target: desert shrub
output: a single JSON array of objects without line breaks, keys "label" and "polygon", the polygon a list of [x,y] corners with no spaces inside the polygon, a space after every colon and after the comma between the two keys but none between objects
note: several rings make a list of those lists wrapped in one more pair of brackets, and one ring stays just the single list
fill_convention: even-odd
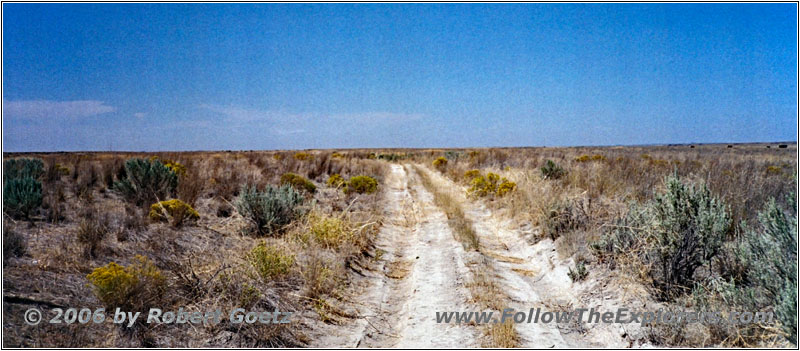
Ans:
[{"label": "desert shrub", "polygon": [[444,157],[448,160],[458,160],[463,153],[463,152],[451,150],[449,150],[444,153]]},{"label": "desert shrub", "polygon": [[172,219],[175,226],[179,226],[183,221],[187,219],[191,220],[199,218],[199,213],[186,203],[178,199],[172,199],[159,202],[151,205],[148,216],[151,220],[158,221]]},{"label": "desert shrub", "polygon": [[4,212],[14,217],[22,217],[26,218],[42,204],[42,187],[41,182],[29,176],[21,178],[10,178],[4,182],[3,191],[3,208]]},{"label": "desert shrub", "polygon": [[201,178],[196,168],[191,168],[184,173],[184,175],[180,176],[177,188],[177,196],[188,204],[194,206],[199,198],[203,195],[205,188],[204,178]]},{"label": "desert shrub", "polygon": [[612,229],[609,237],[604,238],[596,247],[602,247],[625,254],[624,250],[634,250],[643,255],[642,260],[651,266],[649,273],[661,299],[668,300],[688,291],[695,282],[694,273],[699,267],[710,264],[711,260],[717,255],[730,228],[731,220],[724,202],[713,195],[705,185],[686,184],[677,175],[670,175],[664,179],[665,191],[655,194],[653,200],[647,203],[641,209],[634,205],[631,212]]},{"label": "desert shrub", "polygon": [[44,165],[42,160],[30,158],[22,158],[18,159],[8,159],[3,162],[3,180],[17,179],[29,177],[33,179],[37,179],[44,174]]},{"label": "desert shrub", "polygon": [[540,220],[542,232],[542,236],[548,237],[553,240],[557,239],[562,234],[568,231],[582,228],[586,226],[589,220],[589,217],[580,202],[576,200],[556,200],[549,203],[544,209],[541,215]]},{"label": "desert shrub", "polygon": [[610,230],[598,240],[590,243],[590,247],[594,254],[603,261],[615,264],[615,260],[618,255],[628,254],[636,252],[647,247],[647,236],[641,235],[639,225],[648,221],[650,215],[645,207],[631,202],[625,215],[619,218],[615,219],[613,224],[609,226]]},{"label": "desert shrub", "polygon": [[98,175],[97,168],[93,165],[89,165],[82,168],[86,171],[76,173],[78,175],[73,184],[73,191],[78,198],[86,202],[91,203],[93,200],[92,191],[98,180]]},{"label": "desert shrub", "polygon": [[153,203],[163,199],[169,198],[174,192],[178,183],[178,178],[174,171],[167,167],[158,160],[136,159],[129,159],[125,164],[125,176],[114,183],[113,189],[119,193],[127,200],[137,205],[141,205],[145,203]]},{"label": "desert shrub", "polygon": [[259,192],[255,186],[244,185],[235,203],[238,212],[244,217],[252,222],[258,235],[270,235],[274,233],[290,223],[295,219],[305,214],[306,209],[302,207],[304,200],[303,195],[290,186],[286,185],[276,188],[268,185],[263,192]]},{"label": "desert shrub", "polygon": [[448,162],[447,158],[441,156],[437,158],[432,162],[432,163],[435,169],[440,170],[438,171],[442,172],[445,170],[448,163]]},{"label": "desert shrub", "polygon": [[582,155],[576,158],[575,159],[576,162],[587,162],[591,160],[591,156],[587,155]]},{"label": "desert shrub", "polygon": [[345,186],[346,182],[346,181],[342,176],[337,173],[335,173],[330,176],[327,181],[326,184],[331,187],[339,188]]},{"label": "desert shrub", "polygon": [[217,217],[226,218],[231,216],[233,212],[233,208],[227,203],[221,203],[217,208],[217,209],[216,213]]},{"label": "desert shrub", "polygon": [[597,162],[606,160],[606,156],[599,154],[588,156],[590,155],[582,155],[576,158],[575,159],[576,162],[580,162],[582,163],[591,161],[595,161]]},{"label": "desert shrub", "polygon": [[112,262],[103,267],[95,268],[87,277],[96,296],[108,309],[119,308],[125,311],[141,311],[152,306],[158,306],[166,290],[166,280],[163,274],[153,263],[143,256],[137,255],[133,263],[125,267]]},{"label": "desert shrub", "polygon": [[300,270],[304,283],[305,296],[311,299],[317,299],[326,293],[330,293],[335,289],[337,274],[335,270],[335,263],[325,259],[325,257],[314,251],[300,266]]},{"label": "desert shrub", "polygon": [[304,161],[308,160],[313,159],[313,155],[309,153],[305,152],[299,152],[294,154],[293,158],[300,161]]},{"label": "desert shrub", "polygon": [[68,168],[56,162],[50,161],[47,165],[46,169],[44,173],[44,179],[48,182],[53,182],[70,173]]},{"label": "desert shrub", "polygon": [[77,242],[84,246],[84,255],[88,258],[92,258],[96,257],[98,249],[100,248],[102,241],[108,232],[109,226],[107,217],[103,216],[98,217],[92,216],[81,220],[76,235]]},{"label": "desert shrub", "polygon": [[404,157],[405,156],[394,153],[389,153],[391,154],[381,154],[377,156],[377,159],[385,160],[390,162],[394,162],[400,160],[404,158]]},{"label": "desert shrub", "polygon": [[310,226],[309,232],[311,237],[317,242],[327,248],[337,249],[342,244],[350,239],[353,233],[351,228],[349,222],[340,218],[321,215],[322,214],[315,214],[310,216],[309,220]]},{"label": "desert shrub", "polygon": [[773,166],[768,166],[765,171],[766,174],[769,175],[779,175],[783,173],[783,169],[781,167]]},{"label": "desert shrub", "polygon": [[246,260],[255,270],[262,279],[268,282],[274,278],[288,273],[295,261],[294,255],[279,247],[271,245],[267,245],[263,240],[258,245],[251,250],[246,256]]},{"label": "desert shrub", "polygon": [[370,194],[376,192],[378,187],[378,183],[376,179],[369,176],[360,175],[350,178],[348,182],[345,191],[349,193],[354,192],[354,193],[365,194],[363,193]]},{"label": "desert shrub", "polygon": [[482,197],[490,195],[495,194],[498,188],[498,184],[500,180],[500,176],[494,173],[490,172],[483,176],[480,175],[472,179],[470,183],[471,186],[468,190],[468,194],[473,196]]},{"label": "desert shrub", "polygon": [[759,213],[759,229],[745,228],[739,241],[732,247],[738,264],[743,265],[745,276],[738,280],[720,281],[714,282],[722,296],[723,300],[741,306],[742,310],[760,311],[772,309],[780,323],[785,335],[792,343],[797,344],[797,214],[796,199],[791,195],[787,197],[789,207],[788,211],[784,211],[771,198],[766,204],[764,210]]},{"label": "desert shrub", "polygon": [[480,170],[476,169],[472,169],[467,171],[464,173],[464,178],[469,181],[471,181],[475,178],[481,176]]},{"label": "desert shrub", "polygon": [[174,172],[178,177],[182,177],[186,174],[187,168],[183,165],[179,163],[176,161],[168,160],[164,160],[163,164],[168,168]]},{"label": "desert shrub", "polygon": [[27,242],[23,236],[15,231],[8,227],[3,228],[3,236],[2,240],[3,246],[3,259],[5,264],[9,258],[14,257],[19,257],[25,255],[27,252]]},{"label": "desert shrub", "polygon": [[709,189],[704,185],[697,186],[684,184],[677,176],[669,176],[665,179],[666,191],[656,195],[651,205],[653,217],[649,227],[656,240],[654,282],[659,289],[667,295],[671,295],[678,290],[692,285],[695,269],[708,263],[717,254],[730,227],[730,217],[723,201],[712,195]]},{"label": "desert shrub", "polygon": [[305,178],[299,175],[292,173],[286,173],[281,176],[281,185],[290,185],[299,190],[304,190],[309,193],[315,193],[316,187],[312,182]]},{"label": "desert shrub", "polygon": [[509,193],[513,192],[516,188],[516,183],[511,181],[510,181],[504,177],[501,179],[496,191],[496,195],[501,197],[506,195]]},{"label": "desert shrub", "polygon": [[125,205],[125,214],[122,219],[122,230],[118,232],[118,241],[121,237],[123,239],[119,241],[127,240],[127,236],[129,232],[138,233],[143,231],[147,226],[147,221],[142,209],[129,205]]},{"label": "desert shrub", "polygon": [[569,268],[568,275],[570,279],[574,282],[581,281],[585,279],[588,275],[588,274],[584,261],[580,261],[575,264],[575,269]]},{"label": "desert shrub", "polygon": [[487,196],[489,193],[494,191],[494,187],[491,184],[486,177],[481,175],[473,178],[470,183],[471,187],[468,190],[468,194],[480,197]]},{"label": "desert shrub", "polygon": [[540,168],[542,174],[545,179],[558,179],[565,175],[566,171],[561,167],[551,160],[546,160],[545,164],[546,165]]}]

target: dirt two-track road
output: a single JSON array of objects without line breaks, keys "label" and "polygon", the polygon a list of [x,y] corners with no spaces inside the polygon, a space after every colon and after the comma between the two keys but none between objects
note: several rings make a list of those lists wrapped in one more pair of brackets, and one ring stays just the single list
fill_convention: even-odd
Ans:
[{"label": "dirt two-track road", "polygon": [[[328,325],[316,335],[311,346],[340,347],[397,347],[404,348],[440,347],[447,348],[493,346],[492,338],[487,332],[488,325],[445,323],[436,323],[436,312],[481,311],[480,299],[469,286],[475,282],[476,274],[488,275],[504,296],[503,305],[516,311],[525,311],[538,307],[552,311],[565,306],[574,306],[578,298],[566,273],[569,261],[557,259],[551,240],[531,245],[523,239],[523,233],[510,229],[509,225],[495,218],[488,209],[465,198],[463,188],[424,167],[393,164],[385,183],[387,187],[386,219],[376,241],[377,268],[366,272],[355,304],[358,317],[335,326]],[[548,347],[629,346],[620,335],[625,333],[611,327],[594,328],[588,332],[573,325],[534,323],[513,324],[516,347]],[[467,219],[471,222],[478,238],[479,248],[475,250],[464,247],[449,225],[446,213],[434,204],[434,196],[423,184],[419,172],[423,172],[440,189],[447,189],[459,202]]]}]

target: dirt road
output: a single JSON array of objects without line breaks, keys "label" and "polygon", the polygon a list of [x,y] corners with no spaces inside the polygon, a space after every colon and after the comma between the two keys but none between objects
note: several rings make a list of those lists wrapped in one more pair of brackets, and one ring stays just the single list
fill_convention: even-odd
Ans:
[{"label": "dirt road", "polygon": [[[516,232],[494,217],[490,211],[482,206],[466,199],[463,189],[442,176],[423,167],[419,168],[439,187],[451,189],[453,194],[459,194],[466,217],[472,222],[480,243],[478,250],[465,250],[450,228],[446,214],[434,204],[433,196],[423,185],[414,167],[392,164],[391,172],[385,181],[388,188],[384,225],[379,233],[376,244],[376,269],[366,272],[358,302],[358,318],[351,323],[332,327],[311,345],[332,347],[478,347],[487,345],[486,325],[445,323],[436,323],[436,312],[480,310],[467,286],[473,276],[471,269],[477,261],[489,262],[492,278],[508,298],[508,307],[522,312],[537,307],[552,310],[569,305],[574,299],[565,264],[556,259],[552,244],[535,246],[529,244]],[[591,345],[561,325],[538,323],[514,324],[519,347],[578,347]]]}]

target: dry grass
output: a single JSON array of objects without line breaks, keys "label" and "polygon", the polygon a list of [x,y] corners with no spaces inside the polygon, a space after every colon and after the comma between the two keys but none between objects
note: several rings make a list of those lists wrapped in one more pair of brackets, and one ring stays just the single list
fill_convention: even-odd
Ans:
[{"label": "dry grass", "polygon": [[477,236],[470,220],[465,217],[462,206],[454,196],[447,190],[434,184],[429,174],[424,170],[418,166],[414,165],[417,174],[419,174],[422,183],[427,190],[433,194],[435,204],[444,211],[448,219],[448,223],[453,231],[457,236],[456,240],[460,241],[466,250],[479,250],[480,245]]},{"label": "dry grass", "polygon": [[[481,251],[477,235],[473,227],[473,223],[464,214],[462,205],[455,196],[443,187],[436,185],[427,170],[413,164],[414,171],[419,177],[424,187],[433,194],[435,204],[444,211],[448,218],[448,224],[466,250],[474,250],[481,253],[474,264],[468,265],[472,274],[471,279],[466,285],[470,292],[473,302],[482,309],[489,309],[497,311],[501,311],[508,306],[508,298],[497,283],[495,278],[491,260],[486,258],[487,253]],[[501,325],[495,324],[483,324],[485,337],[484,347],[517,347],[519,338],[511,323],[505,323]],[[514,259],[509,257],[498,257],[501,255],[494,255],[499,258]]]},{"label": "dry grass", "polygon": [[[610,262],[601,256],[595,257],[588,246],[596,240],[627,212],[629,203],[642,203],[651,200],[655,190],[662,188],[664,177],[674,173],[688,181],[705,184],[727,204],[732,221],[727,241],[734,240],[743,229],[742,224],[753,225],[757,223],[758,210],[772,197],[785,207],[787,196],[796,197],[797,144],[783,148],[767,148],[765,143],[729,146],[725,145],[680,145],[637,147],[527,148],[453,150],[428,150],[412,153],[409,158],[426,165],[443,155],[449,159],[440,171],[454,181],[467,186],[464,175],[466,171],[493,172],[517,183],[516,189],[506,197],[480,198],[497,213],[514,220],[533,242],[544,239],[554,239],[559,257],[595,263],[590,269],[616,269],[615,276],[637,296],[648,300],[648,290],[643,288],[651,285],[651,269],[636,252],[627,252]],[[658,339],[650,341],[662,345],[701,346],[714,345],[723,346],[770,345],[775,342],[769,326],[761,326],[762,332],[755,333],[743,327],[722,331],[705,331],[705,339],[695,336],[680,337],[681,331],[657,330],[651,337]],[[560,179],[546,179],[540,169],[547,160],[552,160],[566,171]],[[704,277],[728,273],[702,271]],[[672,301],[686,309],[690,302]],[[744,335],[762,335],[748,340]],[[724,262],[713,265],[718,271]]]},{"label": "dry grass", "polygon": [[[91,324],[75,330],[46,328],[54,337],[44,337],[35,327],[4,331],[4,346],[161,347],[280,347],[305,345],[304,327],[315,323],[304,311],[320,311],[317,322],[332,316],[347,316],[334,307],[340,299],[353,300],[345,286],[357,261],[370,261],[365,254],[380,226],[381,193],[349,196],[323,184],[330,171],[346,175],[369,175],[381,181],[388,165],[382,161],[367,159],[365,154],[330,157],[331,151],[311,151],[312,157],[302,161],[292,158],[276,159],[273,152],[107,153],[76,153],[30,154],[24,156],[42,158],[48,167],[42,183],[46,205],[27,222],[8,222],[5,232],[18,234],[9,244],[26,242],[25,254],[10,245],[4,248],[4,293],[64,306],[100,306],[85,276],[95,268],[114,262],[127,267],[136,255],[148,257],[165,276],[168,288],[160,307],[164,309],[183,307],[202,311],[220,309],[226,313],[237,307],[263,311],[296,311],[300,319],[288,325],[232,325],[228,323],[192,329],[176,327],[144,328],[132,334],[122,329]],[[309,236],[313,224],[308,217],[294,222],[282,237],[272,239],[268,244],[290,252],[294,259],[281,261],[285,269],[265,280],[247,258],[260,240],[239,234],[246,224],[231,204],[243,183],[277,185],[280,175],[290,171],[316,181],[319,190],[314,196],[318,218],[332,218],[344,230],[334,233],[326,232],[333,227],[322,226],[321,240],[304,243],[298,238]],[[175,160],[186,167],[186,173],[180,176],[176,197],[190,204],[200,213],[200,219],[178,226],[148,220],[146,210],[132,207],[110,188],[120,177],[121,165],[129,158],[148,158],[152,156],[165,160]],[[4,311],[4,317],[24,325],[18,318],[26,306],[11,303]]]}]

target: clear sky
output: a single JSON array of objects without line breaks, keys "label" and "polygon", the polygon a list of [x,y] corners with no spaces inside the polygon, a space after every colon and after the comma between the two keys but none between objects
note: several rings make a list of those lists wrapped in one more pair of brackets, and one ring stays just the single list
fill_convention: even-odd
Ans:
[{"label": "clear sky", "polygon": [[795,4],[218,4],[12,4],[3,4],[3,151],[281,149],[367,147],[458,147],[599,145],[706,142],[797,141],[797,9]]}]

